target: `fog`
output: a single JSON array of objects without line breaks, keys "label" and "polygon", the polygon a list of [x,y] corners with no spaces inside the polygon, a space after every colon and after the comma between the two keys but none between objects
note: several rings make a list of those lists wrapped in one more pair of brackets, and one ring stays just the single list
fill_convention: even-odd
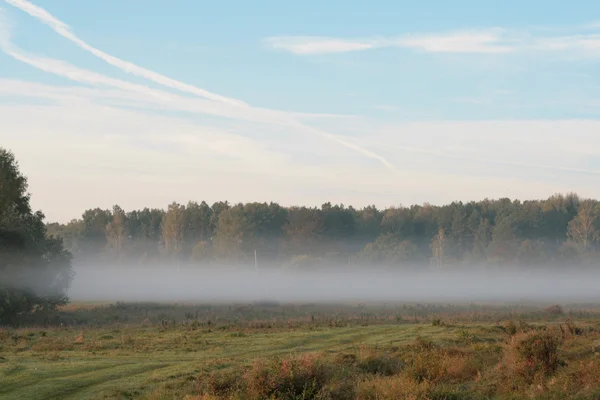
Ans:
[{"label": "fog", "polygon": [[475,272],[471,270],[462,272],[397,272],[366,270],[325,270],[304,272],[272,269],[256,270],[227,268],[213,269],[177,269],[173,267],[155,268],[123,267],[111,269],[79,266],[75,268],[76,275],[69,291],[70,298],[75,301],[229,302],[264,301],[297,302],[343,302],[347,301],[376,302],[409,301],[433,302],[492,301],[515,302],[532,301],[555,302],[563,301],[582,302],[600,301],[598,285],[600,273],[587,271],[556,272],[557,270],[505,272],[497,271]]}]

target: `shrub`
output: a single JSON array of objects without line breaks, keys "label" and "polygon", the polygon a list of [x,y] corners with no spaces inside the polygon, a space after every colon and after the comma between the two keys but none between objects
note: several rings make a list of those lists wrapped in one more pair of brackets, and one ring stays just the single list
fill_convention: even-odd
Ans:
[{"label": "shrub", "polygon": [[504,352],[503,360],[499,367],[501,376],[501,380],[504,384],[503,391],[508,392],[513,391],[541,380],[546,377],[554,373],[560,364],[558,354],[561,342],[560,336],[550,331],[531,331],[526,333],[521,333],[514,335],[506,346]]},{"label": "shrub", "polygon": [[590,391],[597,390],[600,379],[600,361],[596,360],[591,360],[587,361],[580,361],[569,367],[568,371],[557,378],[550,386],[554,387],[562,392],[575,394]]},{"label": "shrub", "polygon": [[327,368],[319,357],[313,354],[305,354],[300,356],[285,358],[280,358],[269,361],[260,361],[254,364],[244,375],[244,381],[248,397],[257,399],[274,398],[285,400],[315,398],[325,385],[328,379]]},{"label": "shrub", "polygon": [[472,353],[461,349],[440,348],[427,341],[424,341],[414,346],[413,351],[407,356],[407,375],[417,382],[421,382],[426,381],[431,383],[444,382],[463,382],[476,376],[478,372],[474,365]]},{"label": "shrub", "polygon": [[533,372],[541,371],[546,375],[552,374],[559,365],[558,352],[560,344],[560,340],[557,335],[551,332],[536,332],[524,336],[517,341],[514,346],[524,366]]},{"label": "shrub", "polygon": [[223,372],[214,372],[209,375],[205,382],[206,390],[210,395],[218,396],[220,398],[233,393],[239,389],[240,383],[239,375],[234,371],[225,371]]},{"label": "shrub", "polygon": [[358,365],[363,372],[375,375],[391,376],[399,373],[402,369],[405,363],[399,358],[386,355],[377,355],[373,354],[360,361]]},{"label": "shrub", "polygon": [[350,365],[354,365],[357,361],[357,357],[355,354],[347,353],[340,353],[336,355],[335,360],[337,364]]}]

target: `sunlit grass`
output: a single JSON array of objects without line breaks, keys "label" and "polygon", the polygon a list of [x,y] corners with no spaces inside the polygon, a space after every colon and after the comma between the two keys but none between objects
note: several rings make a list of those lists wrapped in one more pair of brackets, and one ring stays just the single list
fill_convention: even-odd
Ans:
[{"label": "sunlit grass", "polygon": [[0,330],[0,399],[97,398],[195,399],[232,398],[347,398],[369,399],[394,398],[435,399],[508,397],[593,399],[600,394],[600,322],[590,307],[587,312],[556,315],[528,309],[520,315],[509,309],[479,308],[476,315],[463,309],[447,310],[430,306],[428,312],[421,311],[415,323],[413,309],[388,306],[370,307],[323,305],[283,305],[266,309],[236,306],[193,306],[155,305],[76,305],[63,311],[65,320],[81,321],[77,324],[49,327],[32,326],[25,328]]}]

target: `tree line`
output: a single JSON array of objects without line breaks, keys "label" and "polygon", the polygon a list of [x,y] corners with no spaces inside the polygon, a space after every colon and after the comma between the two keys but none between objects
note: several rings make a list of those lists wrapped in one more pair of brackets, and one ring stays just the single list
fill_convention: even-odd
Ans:
[{"label": "tree line", "polygon": [[448,269],[472,266],[483,267],[521,268],[556,265],[594,265],[600,258],[600,205],[597,200],[581,198],[575,194],[556,194],[547,199],[524,201],[503,199],[453,203],[441,206],[427,204],[381,209],[371,205],[360,209],[327,203],[319,207],[284,207],[276,203],[261,203],[231,204],[225,201],[210,205],[205,202],[172,203],[165,209],[124,210],[116,205],[111,210],[96,208],[85,211],[81,217],[66,224],[52,223],[47,226],[48,232],[62,239],[75,258],[102,264],[139,264],[144,265],[174,263],[178,265],[211,266],[230,264],[253,266],[255,251],[262,265],[268,264],[290,268],[312,268],[320,266],[374,266],[390,268],[423,268]]},{"label": "tree line", "polygon": [[460,202],[437,206],[427,204],[381,209],[371,205],[360,209],[327,203],[319,207],[284,207],[274,202],[237,204],[218,202],[210,205],[205,202],[172,203],[165,209],[124,210],[117,205],[110,210],[96,208],[85,211],[81,217],[65,224],[45,222],[44,214],[31,208],[26,177],[21,173],[14,154],[0,147],[0,325],[13,323],[26,313],[51,311],[68,301],[67,290],[74,275],[71,261],[101,265],[186,265],[194,267],[229,265],[253,266],[254,254],[258,255],[261,264],[287,268],[308,269],[320,267],[381,267],[401,270],[430,268],[451,270],[463,267],[495,267],[508,268],[596,266],[600,258],[600,203],[593,199],[585,199],[573,194],[558,194],[544,200],[523,201],[506,199]]}]

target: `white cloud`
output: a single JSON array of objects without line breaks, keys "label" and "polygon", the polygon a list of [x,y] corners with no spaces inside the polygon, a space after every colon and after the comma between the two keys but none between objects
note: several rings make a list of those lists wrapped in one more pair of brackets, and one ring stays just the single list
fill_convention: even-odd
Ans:
[{"label": "white cloud", "polygon": [[108,54],[90,45],[79,38],[73,33],[68,25],[53,16],[45,10],[25,0],[6,0],[6,2],[18,8],[51,27],[55,32],[108,63],[126,72],[178,90],[194,94],[212,100],[240,106],[244,106],[246,104],[236,99],[231,99],[208,91],[170,78],[150,70],[141,67]]},{"label": "white cloud", "polygon": [[4,9],[0,7],[0,39],[1,41],[3,37],[4,39],[5,40],[9,40],[11,35],[12,28],[8,19],[6,18]]},{"label": "white cloud", "polygon": [[359,146],[344,138],[334,134],[302,124],[292,113],[247,106],[241,107],[227,103],[198,99],[190,99],[140,85],[112,78],[87,70],[75,67],[63,61],[40,57],[33,55],[28,55],[12,44],[7,36],[1,36],[0,41],[0,48],[7,54],[18,60],[45,71],[62,76],[77,82],[95,85],[107,86],[138,93],[147,97],[146,101],[156,101],[163,107],[181,111],[200,112],[208,114],[249,121],[275,124],[286,127],[290,131],[322,137],[354,151],[368,158],[377,160],[388,168],[394,168],[388,160],[365,147]]},{"label": "white cloud", "polygon": [[[600,162],[593,166],[593,159],[600,156],[600,137],[597,133],[600,128],[600,121],[586,120],[540,121],[500,121],[475,121],[411,123],[379,129],[376,135],[379,139],[380,149],[398,149],[406,158],[406,153],[429,154],[432,160],[422,161],[428,165],[455,161],[475,162],[479,165],[512,165],[539,177],[540,180],[556,179],[544,174],[551,172],[580,173],[587,175],[600,175]],[[511,175],[510,170],[503,172],[500,168],[498,173]],[[452,170],[453,166],[445,166],[447,172]]]},{"label": "white cloud", "polygon": [[275,49],[284,50],[291,52],[295,54],[304,55],[332,53],[339,53],[348,52],[371,49],[377,47],[379,47],[376,42],[365,42],[322,37],[271,37],[265,39],[265,43],[269,46]]},{"label": "white cloud", "polygon": [[331,53],[341,53],[387,47],[411,48],[427,52],[446,53],[504,53],[514,51],[512,47],[507,44],[498,30],[488,30],[490,31],[456,32],[444,34],[410,35],[395,37],[375,37],[367,39],[347,39],[324,37],[300,36],[282,36],[265,38],[265,43],[273,48],[288,51],[300,55],[309,55]]},{"label": "white cloud", "polygon": [[530,48],[540,51],[547,52],[564,52],[584,56],[600,56],[600,34],[581,34],[578,35],[550,37],[535,39]]},{"label": "white cloud", "polygon": [[452,101],[458,103],[463,103],[480,105],[489,103],[491,101],[490,100],[486,98],[468,97],[457,97],[452,100]]},{"label": "white cloud", "polygon": [[438,53],[508,53],[516,50],[506,43],[500,34],[489,32],[466,32],[464,33],[453,33],[442,35],[413,35],[400,38],[397,43],[398,46],[412,48],[427,52]]},{"label": "white cloud", "polygon": [[374,105],[373,108],[385,111],[396,111],[401,110],[401,108],[397,106],[391,105]]},{"label": "white cloud", "polygon": [[[251,107],[238,100],[227,98],[164,76],[153,71],[147,70],[132,63],[121,60],[91,46],[74,35],[66,24],[59,20],[43,9],[23,0],[5,0],[45,23],[62,36],[107,62],[125,71],[171,88],[205,97],[212,101],[204,103],[206,112],[221,115],[226,112],[229,117],[256,120],[262,122],[276,123],[297,131],[323,137],[369,158],[377,160],[388,168],[393,168],[392,164],[383,157],[364,147],[358,146],[350,141],[337,135],[304,125],[291,114],[283,112]],[[0,36],[0,48],[13,57],[37,68],[83,83],[106,85],[150,95],[159,99],[168,101],[175,98],[169,94],[142,86],[106,77],[96,73],[78,68],[62,61],[39,57],[25,54],[10,42],[10,33]]]},{"label": "white cloud", "polygon": [[430,53],[483,54],[510,54],[515,53],[560,54],[583,56],[600,56],[600,33],[592,32],[600,29],[596,26],[585,26],[585,28],[570,28],[571,32],[564,32],[558,35],[556,29],[538,30],[538,32],[523,30],[513,30],[494,28],[481,30],[459,31],[440,33],[410,34],[393,37],[376,37],[355,39],[345,38],[301,36],[296,37],[292,36],[272,37],[265,39],[265,43],[274,48],[291,52],[300,55],[312,55],[330,53],[339,53],[368,50],[379,48],[403,48]]}]

